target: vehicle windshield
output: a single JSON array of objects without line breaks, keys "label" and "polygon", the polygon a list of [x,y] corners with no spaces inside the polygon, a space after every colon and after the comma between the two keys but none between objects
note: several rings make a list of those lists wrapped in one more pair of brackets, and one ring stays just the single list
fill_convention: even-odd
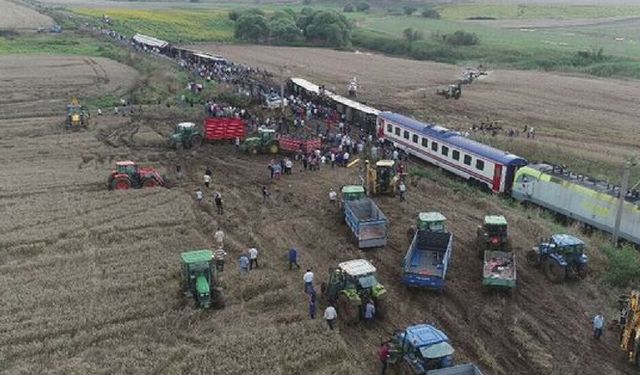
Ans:
[{"label": "vehicle windshield", "polygon": [[507,226],[505,225],[486,225],[486,229],[489,234],[492,235],[501,235],[506,233],[507,231]]},{"label": "vehicle windshield", "polygon": [[358,279],[361,288],[371,288],[377,284],[377,279],[376,281],[375,275],[371,274],[370,275],[362,276]]}]

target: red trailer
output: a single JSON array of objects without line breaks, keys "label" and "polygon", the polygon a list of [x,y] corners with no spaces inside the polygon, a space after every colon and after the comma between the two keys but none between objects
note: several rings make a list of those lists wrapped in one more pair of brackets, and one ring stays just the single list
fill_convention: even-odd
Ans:
[{"label": "red trailer", "polygon": [[319,138],[313,138],[309,139],[297,138],[293,136],[289,135],[281,135],[279,138],[280,149],[285,152],[289,152],[294,153],[302,150],[305,154],[313,152],[317,149],[321,149],[321,142]]},{"label": "red trailer", "polygon": [[206,118],[203,125],[204,131],[204,139],[207,141],[234,140],[237,136],[242,142],[246,137],[246,128],[244,120],[236,118],[219,118],[216,117],[212,118]]}]

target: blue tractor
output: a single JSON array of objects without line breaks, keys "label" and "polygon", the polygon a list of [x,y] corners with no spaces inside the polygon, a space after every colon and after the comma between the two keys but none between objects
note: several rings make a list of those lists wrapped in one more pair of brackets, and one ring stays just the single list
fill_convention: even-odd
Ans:
[{"label": "blue tractor", "polygon": [[573,236],[566,234],[555,234],[550,239],[541,241],[539,245],[535,247],[527,253],[527,262],[531,265],[541,267],[543,271],[549,280],[555,283],[559,283],[567,279],[584,278],[588,271],[588,257],[584,252],[585,245],[583,241]]},{"label": "blue tractor", "polygon": [[454,349],[450,344],[449,339],[446,334],[428,323],[410,326],[403,330],[399,330],[395,332],[392,338],[388,343],[391,355],[389,359],[389,364],[395,364],[403,370],[402,373],[409,373],[419,375],[427,374],[429,370],[451,367],[453,364],[453,357]]}]

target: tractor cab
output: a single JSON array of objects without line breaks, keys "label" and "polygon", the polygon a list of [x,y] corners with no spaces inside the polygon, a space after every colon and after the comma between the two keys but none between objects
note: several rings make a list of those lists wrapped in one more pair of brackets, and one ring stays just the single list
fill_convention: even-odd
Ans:
[{"label": "tractor cab", "polygon": [[184,295],[195,298],[196,307],[209,308],[211,304],[211,291],[210,287],[215,276],[214,269],[212,262],[212,251],[208,250],[194,250],[181,253],[182,267],[182,278]]},{"label": "tractor cab", "polygon": [[369,166],[369,161],[365,161],[366,176],[367,180],[366,185],[370,194],[375,195],[383,194],[388,195],[395,195],[397,185],[400,177],[398,173],[398,164],[393,160],[381,160],[376,162],[375,167]]},{"label": "tractor cab", "polygon": [[138,175],[138,167],[136,163],[132,161],[119,161],[121,162],[116,162],[116,173],[119,174],[125,174],[129,176],[132,178],[137,175]]},{"label": "tractor cab", "polygon": [[574,265],[586,264],[588,260],[588,256],[584,252],[585,246],[584,242],[576,237],[566,234],[555,234],[546,242],[542,242],[539,247],[542,253],[553,254],[563,258],[566,263]]},{"label": "tractor cab", "polygon": [[195,123],[191,122],[183,122],[177,124],[175,128],[174,133],[170,135],[169,141],[170,147],[177,148],[181,146],[184,148],[188,148],[197,147],[201,145],[203,138],[201,133],[198,129]]},{"label": "tractor cab", "polygon": [[433,326],[428,324],[420,324],[418,325],[410,326],[403,330],[399,330],[395,332],[390,342],[392,355],[390,360],[393,364],[399,361],[403,361],[412,369],[414,374],[427,374],[427,371],[449,367],[453,366],[453,355],[455,351],[451,345],[447,335]]},{"label": "tractor cab", "polygon": [[330,269],[329,282],[322,285],[322,291],[329,301],[338,305],[338,309],[346,320],[358,318],[368,300],[373,300],[377,311],[377,315],[381,316],[383,312],[382,302],[386,294],[386,289],[377,279],[376,269],[369,261],[362,259],[358,259],[340,263],[337,268]]},{"label": "tractor cab", "polygon": [[422,212],[418,214],[417,223],[417,230],[426,230],[434,232],[445,232],[445,225],[446,217],[438,212]]},{"label": "tractor cab", "polygon": [[361,199],[365,197],[365,190],[363,186],[357,185],[346,185],[341,189],[342,197],[342,201],[349,201]]},{"label": "tractor cab", "polygon": [[478,226],[477,235],[477,246],[480,253],[483,253],[488,250],[497,251],[509,251],[509,241],[507,228],[508,228],[507,222],[504,216],[498,215],[489,215],[484,217],[483,225]]}]

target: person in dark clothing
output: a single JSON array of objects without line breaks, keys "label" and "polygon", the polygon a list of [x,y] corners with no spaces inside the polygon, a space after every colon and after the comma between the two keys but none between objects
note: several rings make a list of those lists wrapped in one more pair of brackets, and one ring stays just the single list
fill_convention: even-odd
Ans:
[{"label": "person in dark clothing", "polygon": [[207,166],[205,173],[206,175],[211,176],[212,176],[212,172],[211,168]]},{"label": "person in dark clothing", "polygon": [[308,162],[307,157],[303,155],[302,159],[303,163],[303,169],[306,170],[307,170],[308,166]]},{"label": "person in dark clothing", "polygon": [[378,352],[379,360],[380,360],[382,365],[381,374],[385,375],[388,366],[388,362],[390,355],[390,349],[389,345],[386,343],[379,348]]},{"label": "person in dark clothing", "polygon": [[224,214],[223,213],[223,203],[220,192],[216,192],[214,195],[214,201],[217,209],[217,213],[220,215]]},{"label": "person in dark clothing", "polygon": [[316,313],[316,292],[312,290],[309,294],[309,313],[310,319],[315,319]]},{"label": "person in dark clothing", "polygon": [[291,248],[288,253],[289,269],[291,271],[294,264],[298,269],[300,269],[300,265],[298,263],[298,254],[296,249],[295,248]]}]

